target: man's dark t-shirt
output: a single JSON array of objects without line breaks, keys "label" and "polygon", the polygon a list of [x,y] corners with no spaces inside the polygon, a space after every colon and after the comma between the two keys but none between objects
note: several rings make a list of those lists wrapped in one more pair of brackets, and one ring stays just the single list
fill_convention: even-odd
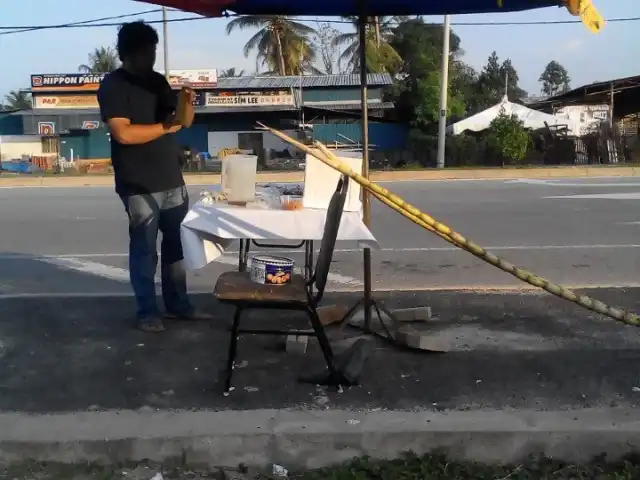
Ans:
[{"label": "man's dark t-shirt", "polygon": [[[167,134],[155,140],[144,144],[134,145],[119,144],[111,135],[111,154],[115,177],[116,192],[121,195],[132,195],[154,193],[181,187],[184,183],[179,162],[179,149],[173,134]],[[164,122],[175,109],[176,97],[169,84],[161,74],[154,72],[145,77],[134,75],[122,69],[118,69],[104,77],[98,92],[98,99],[102,118],[105,122],[113,118],[127,118],[135,125],[150,125]]]}]

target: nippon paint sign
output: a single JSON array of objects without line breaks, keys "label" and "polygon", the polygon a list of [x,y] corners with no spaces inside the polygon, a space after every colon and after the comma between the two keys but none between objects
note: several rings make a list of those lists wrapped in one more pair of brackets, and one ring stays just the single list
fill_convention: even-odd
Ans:
[{"label": "nippon paint sign", "polygon": [[31,89],[34,91],[76,91],[80,90],[87,91],[96,91],[105,74],[37,74],[31,76]]}]

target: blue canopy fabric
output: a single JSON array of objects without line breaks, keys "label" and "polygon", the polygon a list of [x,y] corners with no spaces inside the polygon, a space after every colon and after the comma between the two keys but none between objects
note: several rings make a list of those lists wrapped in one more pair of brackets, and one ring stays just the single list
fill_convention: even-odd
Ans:
[{"label": "blue canopy fabric", "polygon": [[509,12],[548,7],[558,7],[566,5],[564,0],[311,0],[163,0],[137,0],[209,16],[219,16],[229,13],[245,15],[282,15],[313,16],[353,16],[363,14],[374,16],[393,15],[432,15]]}]

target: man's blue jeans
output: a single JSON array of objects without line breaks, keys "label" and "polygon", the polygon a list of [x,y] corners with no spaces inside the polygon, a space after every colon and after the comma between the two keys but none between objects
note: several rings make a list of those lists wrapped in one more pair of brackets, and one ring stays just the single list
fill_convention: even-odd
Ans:
[{"label": "man's blue jeans", "polygon": [[192,308],[187,295],[186,274],[183,264],[183,253],[180,232],[180,225],[189,209],[187,188],[183,186],[175,189],[151,194],[121,196],[129,218],[129,233],[130,237],[129,256],[130,278],[137,304],[137,317],[140,322],[159,316],[159,312],[156,300],[155,277],[158,262],[157,245],[158,231],[162,232],[161,251],[161,279],[163,300],[166,312],[178,315],[189,313]]}]

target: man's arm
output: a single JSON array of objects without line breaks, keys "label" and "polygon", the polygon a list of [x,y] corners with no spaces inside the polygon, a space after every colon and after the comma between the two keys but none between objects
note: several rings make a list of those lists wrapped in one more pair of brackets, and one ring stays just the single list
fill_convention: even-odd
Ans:
[{"label": "man's arm", "polygon": [[103,120],[107,125],[112,136],[118,143],[126,145],[137,145],[150,142],[168,133],[174,133],[180,129],[180,125],[173,125],[170,117],[166,123],[162,123],[147,125],[135,125],[131,124],[131,115],[128,100],[126,94],[119,90],[116,82],[107,81],[103,82],[98,92],[98,99]]},{"label": "man's arm", "polygon": [[[192,125],[195,114],[195,110],[193,107],[193,103],[195,94],[191,88],[183,87],[180,92],[180,93],[173,90],[170,84],[165,77],[159,74],[159,81],[162,82],[162,92],[163,106],[164,110],[175,117],[176,121],[180,121],[182,125],[187,127]],[[184,116],[182,110],[179,115],[179,100],[182,95],[186,95],[188,103],[186,111],[188,115]],[[183,94],[182,92],[186,90]]]},{"label": "man's arm", "polygon": [[107,124],[110,132],[118,143],[126,145],[136,145],[148,143],[159,138],[168,133],[176,133],[182,126],[178,125],[161,124],[161,123],[149,125],[135,125],[131,124],[130,119],[122,117],[115,117],[107,120]]}]

